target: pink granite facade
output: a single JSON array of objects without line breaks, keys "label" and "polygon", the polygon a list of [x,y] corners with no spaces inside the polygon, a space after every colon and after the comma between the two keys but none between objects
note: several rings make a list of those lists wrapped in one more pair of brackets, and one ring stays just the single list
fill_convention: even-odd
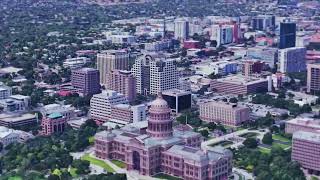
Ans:
[{"label": "pink granite facade", "polygon": [[202,138],[200,134],[190,131],[179,129],[173,129],[172,124],[173,120],[170,115],[171,111],[166,101],[159,95],[157,99],[152,103],[149,111],[147,132],[143,133],[138,129],[125,127],[120,129],[98,132],[95,137],[95,154],[98,158],[105,159],[114,159],[123,161],[127,166],[127,170],[132,170],[137,171],[141,174],[151,176],[161,172],[189,180],[203,180],[216,179],[218,180],[227,179],[232,170],[232,153],[228,150],[219,147],[208,150],[201,150],[200,146]]},{"label": "pink granite facade", "polygon": [[43,135],[48,136],[53,134],[54,133],[61,133],[64,131],[67,124],[67,119],[60,113],[53,113],[48,116],[43,118],[41,122],[42,132],[41,130],[41,135]]}]

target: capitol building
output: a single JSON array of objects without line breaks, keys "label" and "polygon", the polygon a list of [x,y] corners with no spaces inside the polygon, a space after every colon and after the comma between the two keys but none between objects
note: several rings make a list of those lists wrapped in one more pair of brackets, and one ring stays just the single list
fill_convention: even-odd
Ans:
[{"label": "capitol building", "polygon": [[221,147],[214,147],[207,149],[201,149],[202,136],[198,133],[182,128],[173,128],[173,119],[171,116],[171,111],[167,103],[162,97],[160,92],[158,96],[151,104],[148,117],[146,122],[139,122],[148,124],[145,126],[140,126],[132,124],[127,125],[119,129],[104,131],[100,132],[95,135],[95,156],[102,159],[117,160],[123,161],[126,165],[127,170],[132,171],[136,171],[143,175],[152,176],[158,173],[163,173],[167,174],[188,180],[223,180],[228,178],[232,171],[232,152]]}]

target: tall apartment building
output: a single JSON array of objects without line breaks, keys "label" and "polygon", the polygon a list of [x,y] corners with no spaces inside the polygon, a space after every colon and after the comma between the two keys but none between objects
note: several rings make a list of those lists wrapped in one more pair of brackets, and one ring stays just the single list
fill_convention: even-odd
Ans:
[{"label": "tall apartment building", "polygon": [[302,47],[291,47],[293,48],[280,49],[278,53],[278,71],[282,73],[289,73],[298,72],[302,72],[306,70],[306,62],[305,58],[306,54],[306,48]]},{"label": "tall apartment building", "polygon": [[12,94],[12,88],[8,86],[4,85],[4,83],[0,82],[0,99],[5,99],[9,98]]},{"label": "tall apartment building", "polygon": [[307,92],[310,93],[316,93],[320,92],[320,64],[307,64]]},{"label": "tall apartment building", "polygon": [[99,124],[103,123],[107,121],[111,118],[111,108],[113,105],[120,104],[126,104],[128,103],[127,98],[123,95],[115,91],[109,90],[105,90],[107,91],[102,91],[102,93],[93,95],[93,96],[90,101],[90,115],[92,119],[93,119]]},{"label": "tall apartment building", "polygon": [[188,39],[189,33],[189,22],[187,20],[183,19],[176,19],[174,22],[174,35],[175,39],[184,40]]},{"label": "tall apartment building", "polygon": [[85,95],[91,95],[96,94],[101,92],[100,88],[100,80],[99,71],[95,69],[91,68],[84,68],[75,70],[72,71],[71,80],[72,86],[77,89],[78,93]]},{"label": "tall apartment building", "polygon": [[109,50],[98,54],[97,57],[97,67],[100,73],[100,83],[102,84],[106,84],[107,76],[107,74],[116,69],[121,70],[129,70],[129,54],[127,51],[123,50]]},{"label": "tall apartment building", "polygon": [[279,44],[279,48],[282,49],[288,48],[295,47],[296,41],[296,24],[292,22],[281,22],[280,25],[280,35],[279,40],[280,38]]},{"label": "tall apartment building", "polygon": [[313,132],[309,132],[299,131],[293,134],[292,148],[292,152],[291,157],[293,161],[297,161],[303,168],[307,169],[309,173],[319,174],[320,172],[320,161],[319,163],[320,155],[319,151],[320,147],[320,136],[319,132],[315,133]]},{"label": "tall apartment building", "polygon": [[130,71],[120,70],[113,70],[107,74],[106,88],[110,90],[113,90],[118,92],[124,95],[128,100],[130,102],[134,101],[136,97],[136,81],[134,77],[131,73]]},{"label": "tall apartment building", "polygon": [[151,61],[150,64],[150,94],[156,94],[158,93],[166,90],[178,88],[178,73],[177,68],[176,61],[172,59],[156,59],[155,61]]},{"label": "tall apartment building", "polygon": [[200,103],[199,107],[200,115],[201,120],[208,122],[222,123],[223,125],[232,126],[238,126],[249,120],[249,117],[250,109],[246,107],[242,107],[238,106],[235,104],[231,104],[223,102],[209,101],[211,102],[206,102]]},{"label": "tall apartment building", "polygon": [[286,121],[285,128],[285,132],[288,134],[292,134],[295,132],[299,131],[314,132],[320,132],[320,121],[319,119],[307,118],[299,118],[299,117],[288,121]]}]

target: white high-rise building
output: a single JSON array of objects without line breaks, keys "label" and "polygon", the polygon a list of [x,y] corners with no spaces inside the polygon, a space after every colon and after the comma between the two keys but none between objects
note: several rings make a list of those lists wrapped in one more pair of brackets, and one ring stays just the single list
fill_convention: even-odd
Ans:
[{"label": "white high-rise building", "polygon": [[280,49],[278,53],[278,71],[282,73],[286,73],[299,72],[306,71],[306,62],[305,58],[306,54],[306,48],[302,47],[294,47],[290,48]]},{"label": "white high-rise building", "polygon": [[178,88],[178,73],[177,68],[176,61],[172,59],[156,59],[155,61],[151,61],[150,64],[150,94],[157,94],[158,92],[176,88]]},{"label": "white high-rise building", "polygon": [[119,104],[128,104],[128,102],[126,98],[123,94],[118,93],[115,91],[110,90],[106,90],[106,91],[101,92],[103,93],[93,95],[93,96],[90,101],[90,114],[91,118],[98,122],[103,123],[107,121],[111,118],[111,106]]},{"label": "white high-rise building", "polygon": [[189,34],[189,22],[187,20],[183,19],[176,19],[174,22],[174,35],[175,39],[184,40],[186,40],[188,38]]}]

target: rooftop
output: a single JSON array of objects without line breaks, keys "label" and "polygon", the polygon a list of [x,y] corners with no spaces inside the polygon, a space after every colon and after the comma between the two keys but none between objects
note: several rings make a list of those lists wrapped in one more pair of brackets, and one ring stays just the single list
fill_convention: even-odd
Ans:
[{"label": "rooftop", "polygon": [[299,132],[295,132],[293,135],[293,139],[297,139],[311,141],[311,142],[320,143],[320,135],[319,133],[309,132],[301,131],[297,131]]},{"label": "rooftop", "polygon": [[223,77],[225,78],[216,79],[215,81],[228,83],[242,85],[249,85],[261,82],[263,82],[267,81],[267,79],[252,77],[246,77],[242,75],[230,75],[232,76]]},{"label": "rooftop", "polygon": [[57,119],[63,117],[63,115],[62,114],[58,112],[53,112],[55,113],[51,113],[48,117],[51,119]]}]

